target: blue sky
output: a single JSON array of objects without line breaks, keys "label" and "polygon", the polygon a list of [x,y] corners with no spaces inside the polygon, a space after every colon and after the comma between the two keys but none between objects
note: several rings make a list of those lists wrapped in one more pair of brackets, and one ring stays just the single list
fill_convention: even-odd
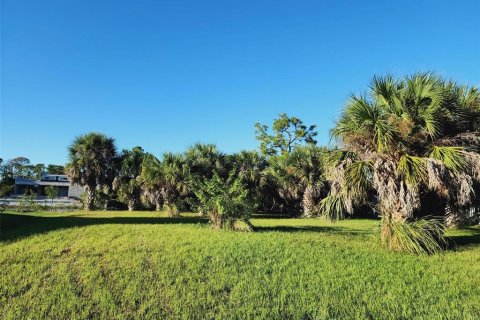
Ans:
[{"label": "blue sky", "polygon": [[328,132],[350,93],[365,90],[372,75],[391,73],[398,76],[426,70],[472,85],[480,85],[480,1],[211,1],[104,1],[1,0],[1,100],[0,157],[7,159],[17,156],[26,156],[36,163],[64,163],[67,159],[67,147],[76,135],[98,130],[114,137],[120,149],[139,145],[158,156],[165,151],[182,151],[195,142],[215,143],[225,152],[257,148],[253,127],[256,122],[269,123],[281,112],[300,117],[308,124],[318,124],[319,143],[329,143]]}]

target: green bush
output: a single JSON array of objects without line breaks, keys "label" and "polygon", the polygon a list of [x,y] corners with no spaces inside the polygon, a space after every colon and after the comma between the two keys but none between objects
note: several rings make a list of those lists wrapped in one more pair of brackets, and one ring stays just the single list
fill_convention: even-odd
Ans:
[{"label": "green bush", "polygon": [[13,184],[6,184],[2,183],[1,185],[0,183],[0,197],[5,197],[10,195],[13,194],[14,190]]},{"label": "green bush", "polygon": [[[249,220],[252,210],[252,206],[248,198],[248,191],[242,183],[240,179],[236,179],[232,176],[226,179],[221,178],[216,172],[211,179],[206,179],[198,183],[195,189],[195,193],[199,201],[199,206],[200,212],[208,214],[213,228],[223,228],[233,230],[239,230],[243,231],[252,230]],[[239,223],[240,220],[245,223]]]}]

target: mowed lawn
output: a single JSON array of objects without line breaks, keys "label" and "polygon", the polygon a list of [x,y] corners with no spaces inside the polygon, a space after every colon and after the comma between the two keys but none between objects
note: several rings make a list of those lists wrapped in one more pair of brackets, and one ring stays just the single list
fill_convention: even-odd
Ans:
[{"label": "mowed lawn", "polygon": [[205,220],[197,217],[167,218],[148,212],[44,213],[27,214],[6,213],[3,217],[3,229],[0,247],[0,319],[7,319],[164,319],[330,319],[480,319],[480,228],[449,232],[450,241],[457,244],[448,251],[434,256],[416,256],[389,252],[381,248],[377,236],[378,220],[350,220],[333,223],[320,219],[278,219],[256,218],[252,220],[257,230],[251,233],[212,230]]}]

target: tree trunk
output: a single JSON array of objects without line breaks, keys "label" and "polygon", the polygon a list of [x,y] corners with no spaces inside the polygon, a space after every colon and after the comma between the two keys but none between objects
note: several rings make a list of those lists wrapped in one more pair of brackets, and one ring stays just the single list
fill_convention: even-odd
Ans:
[{"label": "tree trunk", "polygon": [[211,217],[210,218],[214,228],[218,228],[219,226],[218,215],[218,211],[215,209],[213,209],[211,213]]},{"label": "tree trunk", "polygon": [[303,215],[306,217],[311,217],[315,212],[315,198],[314,200],[315,191],[313,187],[311,186],[307,186],[303,195],[302,204],[303,211]]},{"label": "tree trunk", "polygon": [[94,210],[95,189],[95,187],[93,186],[89,186],[87,185],[85,189],[86,193],[85,205],[85,210],[89,211]]},{"label": "tree trunk", "polygon": [[162,210],[162,204],[160,200],[158,199],[157,198],[155,202],[156,210],[157,212]]},{"label": "tree trunk", "polygon": [[134,211],[136,208],[136,199],[130,199],[127,201],[128,211]]}]

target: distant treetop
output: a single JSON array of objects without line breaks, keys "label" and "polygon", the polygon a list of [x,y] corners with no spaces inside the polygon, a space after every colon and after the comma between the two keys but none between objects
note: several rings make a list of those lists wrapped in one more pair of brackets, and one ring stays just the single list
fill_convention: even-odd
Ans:
[{"label": "distant treetop", "polygon": [[274,120],[271,133],[268,126],[258,123],[255,125],[256,131],[256,139],[260,141],[260,148],[262,153],[266,155],[275,155],[287,153],[291,153],[296,146],[304,144],[316,144],[317,142],[314,138],[319,134],[315,131],[316,125],[305,126],[302,120],[293,116],[289,117],[286,113],[281,113],[278,118]]}]

